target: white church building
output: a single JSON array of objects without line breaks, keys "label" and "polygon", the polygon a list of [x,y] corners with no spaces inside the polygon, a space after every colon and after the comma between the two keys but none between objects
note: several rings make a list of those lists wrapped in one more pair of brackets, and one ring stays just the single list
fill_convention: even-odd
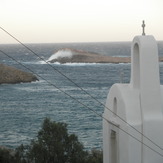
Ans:
[{"label": "white church building", "polygon": [[131,47],[131,76],[130,83],[126,84],[114,84],[111,88],[108,95],[104,112],[103,117],[104,117],[103,124],[103,157],[104,163],[163,163],[163,87],[160,83],[159,65],[158,50],[157,43],[154,37],[150,35],[145,35],[144,30],[145,25],[143,21],[143,33],[141,36],[137,36],[133,39]]}]

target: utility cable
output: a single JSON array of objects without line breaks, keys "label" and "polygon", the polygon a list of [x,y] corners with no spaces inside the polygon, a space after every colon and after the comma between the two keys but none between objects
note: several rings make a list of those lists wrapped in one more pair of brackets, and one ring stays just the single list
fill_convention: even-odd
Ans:
[{"label": "utility cable", "polygon": [[105,107],[108,110],[115,115],[121,120],[129,126],[140,134],[142,135],[140,136],[142,136],[148,140],[160,149],[163,150],[163,148],[159,146],[159,145],[154,142],[149,138],[137,129],[122,118],[111,110],[111,109],[106,106],[101,102],[85,90],[76,83],[71,79],[68,77],[63,73],[53,66],[47,61],[43,58],[41,57],[35,52],[30,48],[15,37],[3,28],[1,26],[0,29],[2,30],[15,40],[27,49],[41,60],[45,62],[47,64],[58,73],[64,77],[72,83],[78,88],[86,94],[97,102],[101,105]]},{"label": "utility cable", "polygon": [[78,100],[74,97],[69,94],[60,88],[56,86],[56,85],[52,83],[40,75],[36,73],[32,70],[20,62],[18,61],[17,60],[6,53],[4,51],[0,50],[0,52],[17,63],[22,66],[26,69],[28,70],[42,79],[50,85],[54,87],[64,94],[66,95],[81,105],[90,110],[94,113],[99,117],[106,121],[108,123],[114,126],[122,131],[134,139],[148,148],[162,157],[163,157],[163,154],[159,153],[159,152],[152,148],[148,145],[143,142],[131,134],[124,130],[125,129],[120,128],[120,126],[111,121],[110,121],[100,114],[95,111],[95,110],[84,104],[80,101]]},{"label": "utility cable", "polygon": [[37,76],[42,79],[50,85],[54,87],[59,90],[59,91],[63,93],[78,103],[82,105],[90,110],[95,113],[95,114],[103,119],[104,119],[109,123],[115,126],[118,126],[112,122],[108,120],[100,114],[95,111],[95,110],[84,104],[78,100],[74,97],[69,94],[63,90],[61,89],[53,83],[52,83],[45,78],[40,75],[37,73],[36,73],[32,70],[20,62],[18,61],[17,60],[6,53],[4,51],[0,50],[0,52],[17,63],[22,66],[26,69],[28,70]]},{"label": "utility cable", "polygon": [[50,85],[54,87],[64,94],[66,95],[81,105],[90,110],[94,113],[99,117],[106,121],[108,123],[114,126],[122,131],[134,139],[148,148],[162,157],[163,157],[163,154],[160,153],[151,147],[140,140],[131,134],[124,130],[125,129],[120,128],[120,126],[111,121],[110,121],[107,119],[102,115],[96,112],[95,110],[84,104],[80,101],[78,100],[74,97],[69,94],[60,88],[58,87],[54,84],[49,81],[40,75],[36,73],[32,70],[20,62],[18,61],[17,60],[6,53],[4,51],[0,50],[0,52],[9,58],[13,60],[20,65],[24,67],[24,68],[28,70],[42,79]]}]

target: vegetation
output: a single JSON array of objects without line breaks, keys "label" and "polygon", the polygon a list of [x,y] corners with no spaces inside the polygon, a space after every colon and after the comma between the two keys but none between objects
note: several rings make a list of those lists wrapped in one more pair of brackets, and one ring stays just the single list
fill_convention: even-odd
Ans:
[{"label": "vegetation", "polygon": [[10,150],[4,147],[1,147],[0,150],[0,163],[17,163],[16,160],[16,159],[12,150]]},{"label": "vegetation", "polygon": [[68,134],[67,125],[63,123],[52,122],[50,119],[46,118],[43,123],[41,128],[37,135],[36,139],[32,140],[30,144],[25,146],[21,145],[15,150],[15,154],[13,156],[8,152],[1,149],[0,152],[0,162],[5,163],[37,163],[102,163],[103,161],[102,157],[102,153],[101,151],[93,150],[91,152],[85,151],[83,145],[78,140],[77,136],[73,134]]}]

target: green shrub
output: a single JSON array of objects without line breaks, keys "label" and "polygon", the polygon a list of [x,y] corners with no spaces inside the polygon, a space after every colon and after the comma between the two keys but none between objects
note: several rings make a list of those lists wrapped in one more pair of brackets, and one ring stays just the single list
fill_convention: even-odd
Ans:
[{"label": "green shrub", "polygon": [[[67,125],[64,123],[58,123],[50,121],[50,119],[46,118],[43,123],[41,130],[39,131],[36,139],[31,141],[31,144],[28,146],[23,146],[17,150],[17,155],[21,156],[22,158],[21,159],[25,160],[25,156],[27,161],[27,162],[44,163],[84,163],[86,162],[85,158],[87,157],[87,152],[83,150],[83,146],[78,140],[77,136],[73,134],[69,135],[67,129]],[[20,150],[20,149],[24,149],[24,153]]]},{"label": "green shrub", "polygon": [[93,149],[92,149],[91,153],[89,155],[88,159],[88,163],[103,163],[103,152],[99,150]]},{"label": "green shrub", "polygon": [[0,150],[0,163],[16,163],[16,160],[14,151],[5,147],[1,147]]},{"label": "green shrub", "polygon": [[47,118],[43,121],[42,128],[41,128],[38,133],[36,139],[32,140],[30,144],[25,146],[23,144],[16,148],[14,156],[10,156],[12,154],[6,151],[0,151],[0,163],[102,163],[103,161],[102,155],[102,151],[100,151],[93,149],[91,152],[85,151],[83,146],[78,140],[77,136],[73,134],[68,134],[67,125],[64,123],[60,123],[54,122]]}]

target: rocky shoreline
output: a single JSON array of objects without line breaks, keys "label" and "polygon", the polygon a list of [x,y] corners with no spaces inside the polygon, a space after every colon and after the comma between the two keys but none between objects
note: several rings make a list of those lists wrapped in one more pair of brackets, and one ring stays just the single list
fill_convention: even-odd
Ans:
[{"label": "rocky shoreline", "polygon": [[129,63],[130,61],[130,57],[116,57],[106,56],[99,54],[91,52],[87,52],[79,50],[67,48],[63,49],[61,49],[51,56],[48,61],[51,63],[58,62],[62,64],[67,63]]},{"label": "rocky shoreline", "polygon": [[25,72],[16,68],[9,66],[8,66],[4,64],[0,64],[0,84],[9,84],[24,83],[29,82],[36,81],[39,79],[36,76],[31,73],[27,72]]},{"label": "rocky shoreline", "polygon": [[[91,52],[87,52],[79,50],[72,49],[68,48],[64,48],[59,50],[54,54],[50,57],[48,61],[51,63],[53,63],[58,62],[62,64],[67,63],[116,63],[114,64],[123,63],[130,63],[131,61],[131,57],[118,57],[106,56],[99,54],[98,54]],[[163,62],[163,57],[160,57],[159,60],[161,62]]]}]

